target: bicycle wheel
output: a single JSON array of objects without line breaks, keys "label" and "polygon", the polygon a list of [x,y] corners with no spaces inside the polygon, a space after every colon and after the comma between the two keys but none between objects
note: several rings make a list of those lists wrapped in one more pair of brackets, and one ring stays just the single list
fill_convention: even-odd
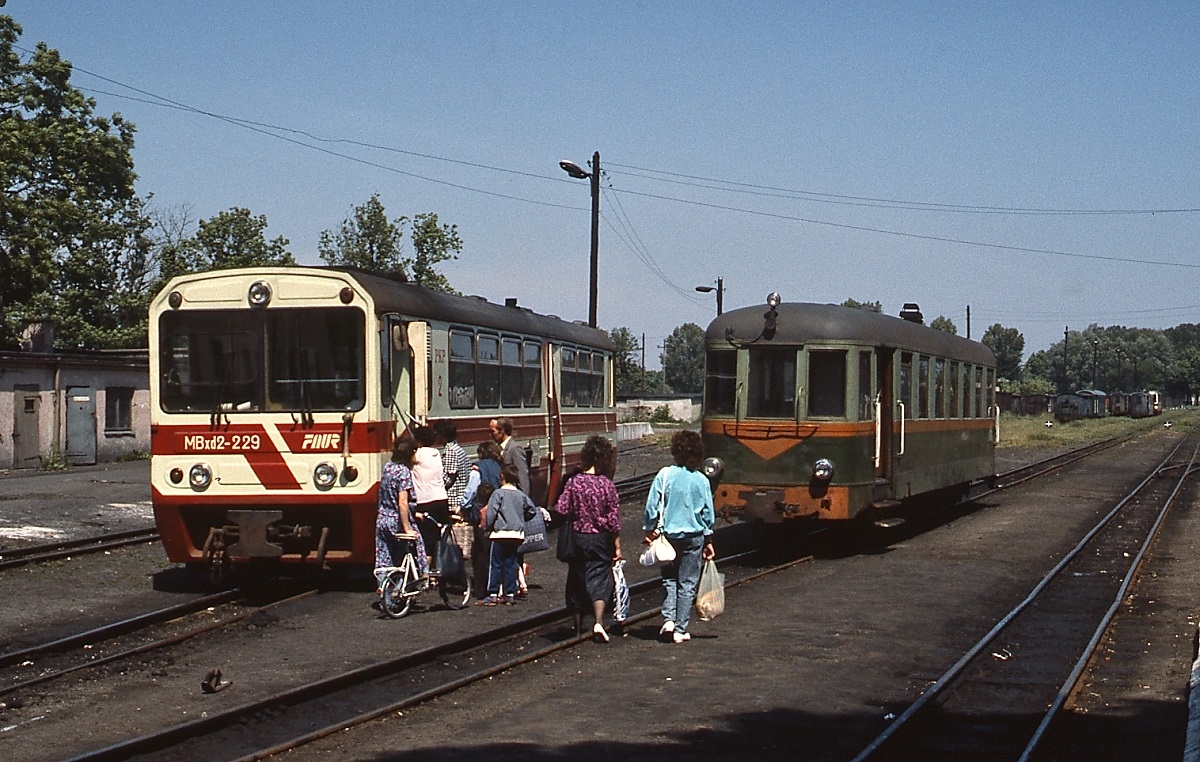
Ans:
[{"label": "bicycle wheel", "polygon": [[399,569],[388,574],[381,585],[382,595],[382,609],[385,615],[391,618],[400,618],[409,613],[413,599],[419,591],[419,578],[412,556],[408,554],[403,561]]},{"label": "bicycle wheel", "polygon": [[439,593],[446,606],[454,610],[460,610],[464,608],[470,603],[472,590],[471,578],[468,574],[464,581],[448,582],[443,579],[439,579],[437,584]]}]

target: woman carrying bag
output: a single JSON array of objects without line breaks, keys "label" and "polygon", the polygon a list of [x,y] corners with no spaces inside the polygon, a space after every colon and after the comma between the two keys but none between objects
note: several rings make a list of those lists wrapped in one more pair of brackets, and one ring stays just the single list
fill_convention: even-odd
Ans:
[{"label": "woman carrying bag", "polygon": [[613,564],[622,558],[620,543],[620,499],[611,477],[615,469],[615,451],[611,442],[603,436],[593,434],[585,441],[580,454],[580,466],[583,470],[569,479],[554,507],[554,513],[565,516],[569,525],[560,528],[560,532],[573,531],[572,553],[569,558],[565,589],[566,606],[573,615],[577,634],[582,632],[583,616],[587,613],[594,615],[593,638],[597,643],[609,643],[609,637],[603,625],[605,609],[614,594]]},{"label": "woman carrying bag", "polygon": [[674,560],[660,567],[664,590],[662,613],[664,621],[659,633],[661,638],[679,643],[690,640],[688,627],[703,561],[716,557],[711,538],[715,521],[711,484],[701,470],[705,452],[700,435],[696,431],[680,430],[671,439],[671,452],[676,465],[664,467],[655,477],[648,496],[643,521],[646,544],[653,542],[661,531],[676,552]]}]

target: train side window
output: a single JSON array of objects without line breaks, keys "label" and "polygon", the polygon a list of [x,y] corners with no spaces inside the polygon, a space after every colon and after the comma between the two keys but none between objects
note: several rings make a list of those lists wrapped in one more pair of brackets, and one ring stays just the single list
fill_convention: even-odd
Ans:
[{"label": "train side window", "polygon": [[565,347],[561,351],[561,385],[560,400],[562,406],[572,407],[577,406],[577,365],[576,350]]},{"label": "train side window", "polygon": [[704,402],[704,410],[710,414],[725,415],[734,415],[736,406],[737,354],[735,350],[710,350],[707,354],[705,395]]},{"label": "train side window", "polygon": [[590,404],[594,407],[603,407],[605,403],[605,374],[606,360],[603,354],[595,353],[592,356],[592,368],[590,380],[591,388],[591,399]]},{"label": "train side window", "polygon": [[978,366],[975,369],[975,413],[976,417],[986,417],[986,409],[984,403],[983,372],[983,368]]},{"label": "train side window", "polygon": [[810,417],[846,417],[846,408],[847,352],[843,350],[815,350],[808,353],[808,411]]},{"label": "train side window", "polygon": [[919,396],[918,405],[918,417],[922,419],[928,419],[930,416],[929,400],[930,396],[930,357],[925,355],[920,355],[918,363],[918,392]]},{"label": "train side window", "polygon": [[541,346],[538,342],[526,340],[523,347],[522,393],[524,405],[528,407],[541,407],[541,382],[542,378],[541,359]]},{"label": "train side window", "polygon": [[873,375],[871,371],[871,361],[872,353],[868,351],[859,351],[858,383],[859,395],[859,405],[858,420],[863,421],[874,419],[874,401],[875,391],[873,387]]},{"label": "train side window", "polygon": [[578,351],[577,356],[577,373],[576,402],[578,406],[586,407],[591,405],[591,370],[592,356],[590,352]]},{"label": "train side window", "polygon": [[948,412],[948,417],[956,418],[961,417],[961,412],[959,374],[959,361],[951,361],[949,372],[949,386],[950,384],[949,396],[950,408]]},{"label": "train side window", "polygon": [[453,409],[465,409],[474,408],[476,397],[475,362],[475,335],[471,332],[452,330],[450,334],[449,349],[449,406]]},{"label": "train side window", "polygon": [[971,366],[964,362],[961,368],[962,418],[969,418],[973,417],[972,408],[971,377]]},{"label": "train side window", "polygon": [[946,393],[945,360],[941,358],[936,358],[934,362],[934,384],[935,406],[935,418],[946,418]]},{"label": "train side window", "polygon": [[522,403],[521,375],[522,371],[521,358],[521,345],[518,339],[506,337],[501,342],[501,356],[500,405],[506,407],[519,407]]},{"label": "train side window", "polygon": [[500,400],[500,346],[498,336],[479,335],[477,339],[477,400],[480,407],[498,407]]},{"label": "train side window", "polygon": [[900,373],[900,395],[899,402],[906,406],[905,416],[912,418],[912,354],[906,352],[901,354]]},{"label": "train side window", "polygon": [[995,388],[994,369],[988,368],[985,376],[986,384],[986,389],[985,393],[988,407],[989,415],[996,405],[995,394]]},{"label": "train side window", "polygon": [[752,347],[749,351],[747,414],[752,417],[781,418],[794,419],[796,414],[795,398],[796,386],[796,359],[797,347]]}]

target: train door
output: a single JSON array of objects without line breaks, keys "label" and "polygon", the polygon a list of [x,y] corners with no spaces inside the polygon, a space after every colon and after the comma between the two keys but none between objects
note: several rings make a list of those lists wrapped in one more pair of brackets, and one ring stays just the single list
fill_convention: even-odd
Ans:
[{"label": "train door", "polygon": [[[882,486],[885,490],[892,477],[894,442],[894,423],[897,412],[893,376],[893,366],[894,350],[884,347],[878,347],[875,353],[876,384],[878,405],[876,410],[877,426],[875,472],[877,490]],[[884,499],[888,495],[876,495],[876,499]]]},{"label": "train door", "polygon": [[394,416],[398,418],[399,426],[403,427],[412,419],[424,420],[428,414],[430,397],[429,380],[430,364],[428,322],[404,322],[397,316],[388,316],[386,334],[390,339],[388,343],[385,380],[389,387]]},{"label": "train door", "polygon": [[13,396],[14,408],[12,440],[13,444],[13,461],[12,465],[13,469],[35,468],[41,465],[40,450],[40,407],[41,397],[39,388],[35,385],[17,384]]}]

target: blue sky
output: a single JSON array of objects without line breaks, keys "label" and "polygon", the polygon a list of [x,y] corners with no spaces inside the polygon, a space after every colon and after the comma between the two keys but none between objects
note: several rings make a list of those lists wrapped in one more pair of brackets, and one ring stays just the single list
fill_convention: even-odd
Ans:
[{"label": "blue sky", "polygon": [[[264,215],[302,263],[317,263],[316,240],[377,192],[392,217],[430,212],[457,226],[465,245],[460,259],[443,267],[455,288],[573,319],[586,319],[590,212],[588,182],[568,178],[556,164],[565,157],[584,165],[598,149],[604,171],[600,236],[599,324],[645,334],[648,366],[657,368],[660,343],[679,324],[711,320],[716,299],[692,288],[724,277],[726,309],[761,304],[772,290],[792,301],[880,300],[889,314],[918,301],[927,319],[945,314],[965,333],[968,305],[974,339],[996,321],[1024,333],[1027,355],[1090,323],[1161,328],[1200,320],[1200,210],[1200,195],[1200,5],[1192,3],[470,3],[160,2],[9,0],[3,10],[24,26],[23,48],[43,40],[78,67],[72,81],[97,99],[99,113],[120,112],[136,124],[138,188],[163,209],[186,205],[200,219],[239,205]],[[197,111],[270,126],[254,129]]]}]

